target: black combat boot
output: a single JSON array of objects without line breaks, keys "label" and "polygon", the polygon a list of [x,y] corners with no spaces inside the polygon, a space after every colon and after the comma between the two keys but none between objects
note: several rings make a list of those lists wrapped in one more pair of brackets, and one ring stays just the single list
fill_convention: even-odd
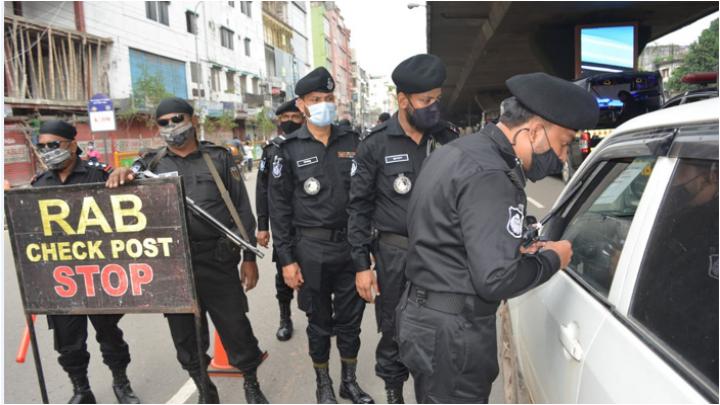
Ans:
[{"label": "black combat boot", "polygon": [[333,383],[330,377],[329,372],[328,363],[322,364],[314,364],[317,385],[316,394],[317,404],[337,404],[337,400],[333,388]]},{"label": "black combat boot", "polygon": [[219,395],[216,387],[208,377],[208,392],[205,392],[202,388],[201,379],[200,375],[194,374],[190,374],[191,377],[195,383],[198,391],[198,404],[219,404],[220,402]]},{"label": "black combat boot", "polygon": [[249,404],[268,404],[268,401],[261,390],[259,383],[257,379],[257,375],[255,370],[244,373],[244,387],[246,402]]},{"label": "black combat boot", "polygon": [[351,400],[355,404],[374,404],[374,400],[360,388],[356,380],[356,373],[357,359],[341,359],[342,365],[342,381],[340,387],[339,393],[342,398]]},{"label": "black combat boot", "polygon": [[96,400],[91,390],[87,376],[87,375],[80,376],[69,376],[73,386],[73,395],[68,402],[70,404],[95,404]]},{"label": "black combat boot", "polygon": [[126,374],[126,368],[121,369],[112,369],[113,379],[113,390],[119,404],[141,404],[140,400],[133,391],[131,387],[130,382]]},{"label": "black combat boot", "polygon": [[277,339],[280,341],[285,341],[289,340],[292,336],[293,332],[293,324],[291,318],[291,313],[290,302],[279,302],[280,314],[280,324],[276,334]]},{"label": "black combat boot", "polygon": [[398,386],[390,386],[386,385],[387,404],[404,404],[403,392],[403,388],[402,384]]}]

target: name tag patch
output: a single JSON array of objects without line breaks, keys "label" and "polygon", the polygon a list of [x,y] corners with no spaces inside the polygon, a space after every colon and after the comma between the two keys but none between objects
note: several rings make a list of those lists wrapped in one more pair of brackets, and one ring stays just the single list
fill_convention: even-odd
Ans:
[{"label": "name tag patch", "polygon": [[408,162],[409,160],[409,155],[407,154],[398,154],[400,155],[385,156],[385,163],[388,164],[402,162]]},{"label": "name tag patch", "polygon": [[302,167],[318,163],[319,159],[315,156],[311,157],[306,159],[300,160],[296,162],[297,166],[298,167]]},{"label": "name tag patch", "polygon": [[160,173],[159,172],[158,177],[174,177],[179,175],[178,171],[171,171],[173,172]]},{"label": "name tag patch", "polygon": [[355,152],[353,151],[338,151],[337,153],[337,157],[340,158],[354,158],[355,156]]}]

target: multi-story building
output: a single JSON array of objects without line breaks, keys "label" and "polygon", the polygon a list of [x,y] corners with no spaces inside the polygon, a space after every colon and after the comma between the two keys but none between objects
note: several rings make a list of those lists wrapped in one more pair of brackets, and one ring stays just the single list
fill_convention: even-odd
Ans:
[{"label": "multi-story building", "polygon": [[262,5],[265,46],[265,59],[267,74],[268,88],[272,102],[273,109],[282,103],[290,96],[294,84],[293,77],[293,49],[292,44],[293,30],[289,24],[289,11],[290,3],[282,1],[264,1]]},{"label": "multi-story building", "polygon": [[[12,52],[5,53],[6,79],[5,100],[6,144],[8,140],[8,122],[30,134],[25,119],[32,114],[74,117],[81,145],[92,139],[109,161],[115,152],[129,152],[156,145],[157,140],[144,123],[139,124],[133,115],[138,112],[148,114],[159,96],[173,95],[195,101],[196,109],[209,117],[224,117],[223,123],[234,122],[235,129],[215,126],[208,139],[218,142],[230,137],[244,138],[246,126],[253,129],[252,118],[266,103],[261,93],[264,84],[265,62],[261,5],[251,1],[195,2],[174,1],[120,2],[4,2],[6,39],[11,41]],[[118,115],[117,130],[109,134],[91,134],[86,123],[86,102],[95,93],[104,93],[113,99]],[[34,167],[33,156],[28,146],[29,138],[25,135],[12,138],[13,146],[26,146],[26,167]],[[22,155],[17,147],[16,160]]]},{"label": "multi-story building", "polygon": [[375,125],[375,119],[371,119],[369,85],[369,78],[365,70],[359,64],[356,57],[355,50],[351,51],[352,58],[351,62],[353,83],[352,92],[352,102],[351,106],[353,121],[362,131]]},{"label": "multi-story building", "polygon": [[672,75],[675,69],[682,65],[689,50],[689,46],[683,46],[671,44],[667,45],[646,46],[639,58],[639,65],[641,70],[646,71],[658,71],[661,75],[664,85],[667,85],[668,81]]},{"label": "multi-story building", "polygon": [[396,87],[390,78],[383,75],[375,76],[371,75],[368,80],[369,86],[369,102],[371,115],[375,120],[381,113],[386,112],[392,114],[398,110],[396,91]]},{"label": "multi-story building", "polygon": [[346,27],[339,8],[334,2],[318,2],[312,1],[311,6],[314,64],[316,66],[325,66],[335,78],[336,86],[335,93],[339,119],[351,119],[352,75],[350,47],[350,30]]},{"label": "multi-story building", "polygon": [[297,81],[304,76],[311,70],[312,64],[310,37],[309,25],[310,17],[308,13],[308,2],[300,1],[295,1],[288,3],[289,23],[293,31],[292,41],[293,59],[293,87],[290,93],[294,95],[294,86]]}]

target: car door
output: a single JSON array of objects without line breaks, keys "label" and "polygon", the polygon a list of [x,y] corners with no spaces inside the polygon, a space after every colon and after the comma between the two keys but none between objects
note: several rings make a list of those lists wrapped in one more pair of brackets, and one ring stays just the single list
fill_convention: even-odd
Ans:
[{"label": "car door", "polygon": [[718,124],[714,123],[680,128],[669,157],[659,159],[654,169],[653,180],[645,191],[650,197],[637,217],[642,222],[628,238],[634,245],[625,244],[631,251],[615,277],[619,280],[610,300],[615,304],[588,351],[581,374],[578,402],[613,403],[718,403],[718,177],[717,144]]},{"label": "car door", "polygon": [[[616,152],[611,158],[592,161],[568,187],[579,189],[568,198],[569,203],[547,227],[553,239],[569,239],[573,244],[573,260],[566,270],[560,272],[542,286],[511,301],[510,306],[519,361],[527,384],[536,402],[572,403],[577,401],[580,381],[587,350],[609,315],[610,304],[608,300],[617,266],[622,261],[623,249],[636,212],[656,160],[655,156],[620,157]],[[582,187],[574,187],[578,181]]]}]

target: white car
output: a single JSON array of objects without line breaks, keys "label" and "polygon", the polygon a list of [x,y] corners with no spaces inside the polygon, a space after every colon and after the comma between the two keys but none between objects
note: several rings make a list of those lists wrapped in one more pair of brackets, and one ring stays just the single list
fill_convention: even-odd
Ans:
[{"label": "white car", "polygon": [[540,287],[509,301],[513,341],[520,371],[533,401],[543,403],[718,403],[718,122],[720,103],[716,98],[645,114],[618,127],[611,136],[601,142],[583,163],[556,202],[556,215],[544,226],[543,235],[550,240],[567,239],[572,240],[574,253],[571,264]]}]

